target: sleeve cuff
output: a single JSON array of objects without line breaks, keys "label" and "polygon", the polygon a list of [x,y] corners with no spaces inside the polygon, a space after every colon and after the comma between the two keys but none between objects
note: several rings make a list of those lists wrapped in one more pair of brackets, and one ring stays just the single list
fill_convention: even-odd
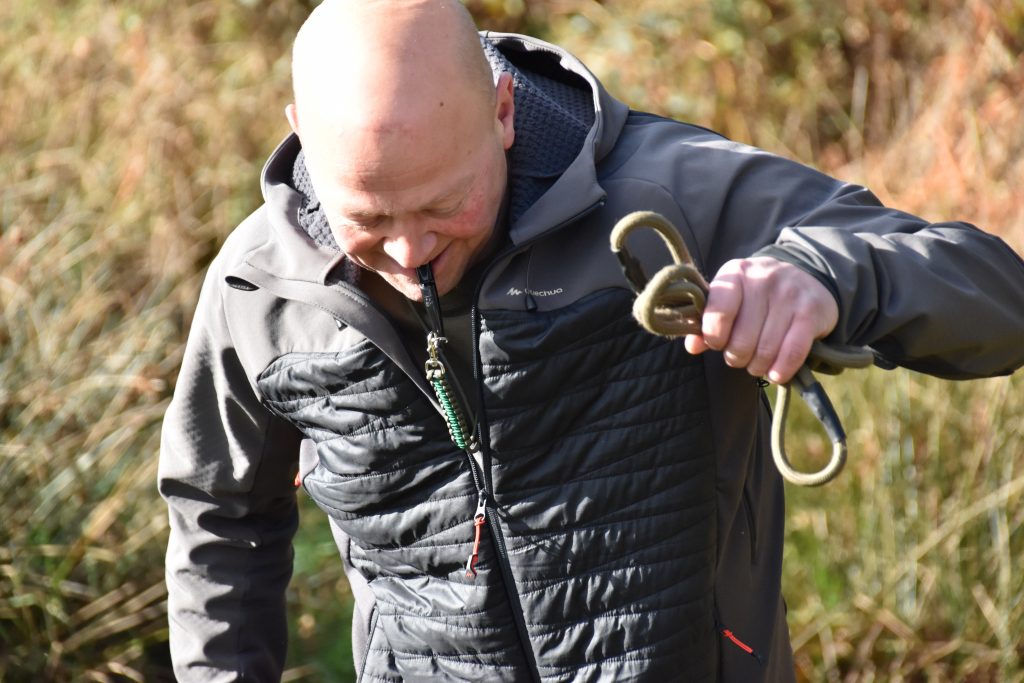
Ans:
[{"label": "sleeve cuff", "polygon": [[830,276],[816,269],[798,256],[777,244],[771,244],[756,251],[751,257],[770,257],[782,262],[788,263],[799,268],[819,281],[832,295],[838,306],[842,305],[836,283]]}]

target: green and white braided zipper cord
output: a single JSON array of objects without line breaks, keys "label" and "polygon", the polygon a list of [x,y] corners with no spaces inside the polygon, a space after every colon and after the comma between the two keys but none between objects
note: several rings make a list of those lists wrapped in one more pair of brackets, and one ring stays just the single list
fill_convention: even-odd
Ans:
[{"label": "green and white braided zipper cord", "polygon": [[462,450],[469,451],[475,450],[476,445],[473,439],[463,410],[454,397],[446,377],[447,372],[443,364],[439,359],[438,348],[446,339],[431,332],[427,338],[428,359],[425,365],[426,378],[430,383],[442,408],[452,441]]}]

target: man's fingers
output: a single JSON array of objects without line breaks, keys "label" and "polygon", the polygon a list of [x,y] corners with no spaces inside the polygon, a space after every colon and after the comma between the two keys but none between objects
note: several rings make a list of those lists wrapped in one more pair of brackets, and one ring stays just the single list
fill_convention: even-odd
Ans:
[{"label": "man's fingers", "polygon": [[780,311],[773,307],[768,310],[754,353],[746,367],[748,373],[756,377],[761,377],[766,375],[770,369],[774,367],[781,348],[792,321],[792,315],[790,311],[782,307]]},{"label": "man's fingers", "polygon": [[742,274],[730,269],[731,263],[725,265],[709,285],[709,292],[702,320],[702,334],[707,347],[716,350],[723,350],[729,341],[735,319],[741,307],[743,296],[743,291],[741,282]]},{"label": "man's fingers", "polygon": [[766,376],[773,382],[779,384],[783,384],[789,381],[796,373],[806,360],[815,338],[815,327],[813,322],[802,316],[796,316],[793,320],[783,340],[776,357]]},{"label": "man's fingers", "polygon": [[756,377],[768,377],[772,382],[783,383],[790,381],[804,363],[815,340],[827,334],[835,327],[839,312],[835,297],[810,275],[793,265],[763,257],[729,261],[719,270],[711,284],[699,334],[686,336],[686,350],[695,354],[712,349],[721,351],[726,363],[733,368],[743,368]]},{"label": "man's fingers", "polygon": [[693,355],[698,355],[709,349],[703,337],[695,334],[690,335],[686,335],[684,342],[685,347],[688,352]]},{"label": "man's fingers", "polygon": [[689,335],[684,342],[689,353],[698,354],[710,349],[721,351],[727,364],[735,368],[746,368],[751,375],[766,376],[778,384],[789,381],[805,361],[814,340],[828,334],[833,328],[838,316],[838,307],[831,293],[813,277],[794,266],[768,257],[732,260],[723,265],[710,284],[700,335]]},{"label": "man's fingers", "polygon": [[735,317],[728,340],[723,350],[723,355],[726,363],[732,367],[741,368],[747,367],[756,352],[762,331],[765,326],[768,313],[768,299],[764,292],[751,287],[750,291],[744,284],[743,291],[743,296],[739,310]]},{"label": "man's fingers", "polygon": [[746,367],[754,356],[767,315],[769,299],[762,275],[750,260],[735,260],[725,264],[710,284],[708,300],[704,314],[702,329],[706,343],[710,348],[721,350],[727,365],[739,368]]}]

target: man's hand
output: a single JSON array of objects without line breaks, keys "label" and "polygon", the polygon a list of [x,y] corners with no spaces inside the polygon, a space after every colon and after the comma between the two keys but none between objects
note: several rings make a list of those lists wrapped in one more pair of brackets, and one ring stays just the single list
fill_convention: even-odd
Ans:
[{"label": "man's hand", "polygon": [[702,335],[687,335],[684,345],[691,354],[699,354],[709,349],[722,351],[727,364],[736,368],[745,368],[752,376],[766,376],[774,383],[788,382],[806,359],[813,342],[830,333],[838,321],[838,306],[831,292],[815,278],[793,265],[768,257],[730,260],[719,271],[712,281],[702,321]]}]

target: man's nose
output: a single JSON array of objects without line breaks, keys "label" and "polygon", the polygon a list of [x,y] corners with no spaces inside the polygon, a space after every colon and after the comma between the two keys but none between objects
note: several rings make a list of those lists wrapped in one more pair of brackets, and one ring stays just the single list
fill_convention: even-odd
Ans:
[{"label": "man's nose", "polygon": [[403,268],[415,268],[424,264],[431,255],[437,243],[437,238],[435,234],[416,226],[409,226],[395,231],[383,240],[383,251],[394,261]]}]

